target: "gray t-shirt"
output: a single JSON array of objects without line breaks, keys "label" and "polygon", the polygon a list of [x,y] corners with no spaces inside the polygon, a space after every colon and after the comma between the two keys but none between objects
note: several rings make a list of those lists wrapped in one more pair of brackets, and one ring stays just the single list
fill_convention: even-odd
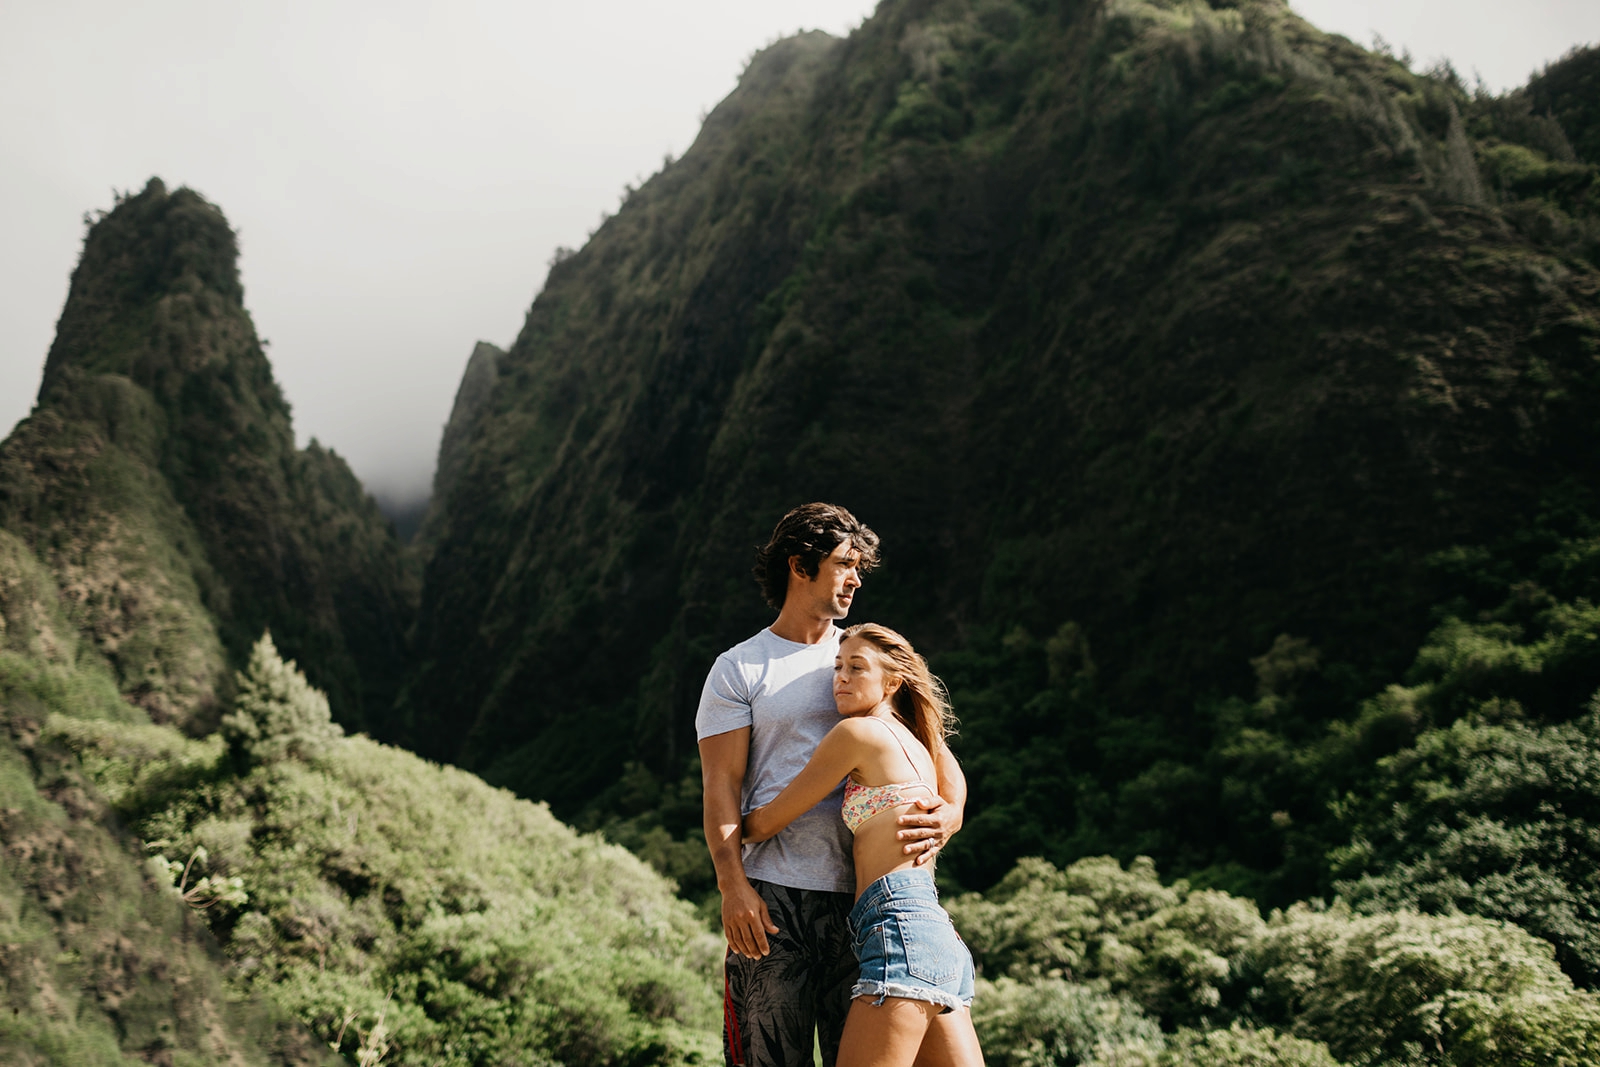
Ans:
[{"label": "gray t-shirt", "polygon": [[[765,629],[719,656],[706,679],[696,718],[697,737],[702,739],[745,727],[751,728],[749,755],[741,801],[742,813],[771,801],[805,766],[820,741],[839,720],[832,694],[833,667],[840,641],[836,627],[814,646],[788,641]],[[843,780],[822,802],[803,814],[773,839],[742,847],[746,876],[794,888],[840,892],[854,892],[852,838],[841,817]]]}]

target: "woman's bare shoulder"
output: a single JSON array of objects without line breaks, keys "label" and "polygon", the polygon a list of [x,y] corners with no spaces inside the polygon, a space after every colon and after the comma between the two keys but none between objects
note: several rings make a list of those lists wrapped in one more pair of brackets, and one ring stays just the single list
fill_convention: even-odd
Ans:
[{"label": "woman's bare shoulder", "polygon": [[884,743],[889,736],[881,724],[873,722],[870,716],[861,716],[843,718],[830,731],[842,738],[858,743],[875,744]]}]

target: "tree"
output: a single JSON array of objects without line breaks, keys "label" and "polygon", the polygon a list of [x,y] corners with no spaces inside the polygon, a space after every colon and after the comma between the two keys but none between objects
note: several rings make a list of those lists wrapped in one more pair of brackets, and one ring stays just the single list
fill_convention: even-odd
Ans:
[{"label": "tree", "polygon": [[1344,805],[1352,840],[1333,856],[1345,878],[1337,888],[1358,910],[1373,912],[1410,908],[1436,914],[1460,912],[1511,921],[1552,943],[1565,970],[1582,986],[1600,984],[1600,905],[1594,892],[1600,884],[1600,704],[1597,700],[1586,715],[1572,722],[1538,726],[1511,718],[1495,723],[1480,713],[1420,736],[1415,745],[1381,762],[1374,788],[1365,800]]},{"label": "tree", "polygon": [[236,675],[238,688],[233,711],[221,719],[221,732],[235,756],[247,767],[292,758],[308,761],[320,755],[344,733],[340,726],[332,722],[327,697],[311,685],[293,661],[283,661],[267,631],[254,645],[247,668]]}]

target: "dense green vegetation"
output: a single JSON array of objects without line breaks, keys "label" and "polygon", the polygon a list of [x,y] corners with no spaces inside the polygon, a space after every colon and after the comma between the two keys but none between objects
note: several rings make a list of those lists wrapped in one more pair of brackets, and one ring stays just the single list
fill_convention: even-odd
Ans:
[{"label": "dense green vegetation", "polygon": [[[1211,869],[1211,878],[1248,877],[1226,869],[1230,860],[1298,880],[1290,897],[1314,890],[1324,851],[1341,837],[1329,805],[1351,789],[1373,787],[1373,761],[1409,745],[1419,734],[1470,714],[1554,723],[1578,716],[1600,677],[1593,649],[1593,524],[1584,519],[1584,535],[1564,540],[1551,531],[1525,531],[1511,552],[1461,547],[1437,553],[1428,563],[1438,582],[1462,593],[1435,606],[1435,627],[1393,685],[1374,684],[1363,699],[1330,706],[1326,696],[1341,670],[1305,639],[1281,635],[1251,663],[1257,678],[1254,697],[1202,698],[1193,711],[1212,733],[1209,747],[1187,759],[1160,761],[1138,776],[1127,776],[1128,750],[1141,744],[1139,719],[1124,714],[1104,692],[1087,638],[1071,625],[1042,641],[1018,627],[941,661],[968,719],[961,743],[970,754],[976,788],[997,803],[980,802],[990,854],[968,853],[976,881],[995,877],[1018,851],[1060,856],[1115,847],[1178,855],[1189,870]],[[1027,815],[1043,807],[1056,813],[1050,822]],[[1273,895],[1271,887],[1257,883],[1251,893]]]},{"label": "dense green vegetation", "polygon": [[81,758],[85,773],[134,829],[159,867],[181,881],[232,962],[235,985],[275,1002],[353,1059],[384,1049],[383,1063],[480,1065],[505,1063],[628,1064],[688,1062],[714,1053],[717,1003],[712,981],[720,944],[651,869],[622,849],[562,827],[545,810],[454,769],[440,768],[364,738],[340,738],[321,695],[262,638],[238,681],[236,705],[219,734],[198,742],[161,727],[51,718],[45,732]]},{"label": "dense green vegetation", "polygon": [[615,845],[576,835],[533,804],[363,738],[343,738],[322,695],[263,638],[257,642],[219,730],[201,741],[155,723],[120,694],[110,672],[67,618],[54,580],[16,537],[0,531],[0,714],[0,828],[7,846],[0,870],[0,989],[12,1010],[0,1024],[0,1050],[14,1063],[317,1063],[331,1044],[361,1063],[667,1063],[702,1057],[714,1045],[716,940],[650,869]]},{"label": "dense green vegetation", "polygon": [[[0,1057],[11,1063],[327,1063],[460,1063],[636,1064],[702,1061],[715,1046],[717,941],[660,877],[619,847],[573,833],[536,805],[345,731],[378,716],[392,696],[416,576],[393,533],[338,456],[315,444],[295,452],[286,408],[240,301],[233,235],[218,211],[195,194],[152,183],[91,225],[35,411],[0,448],[0,833],[0,996],[11,1010],[0,1023]],[[329,695],[278,654],[300,648]]]},{"label": "dense green vegetation", "polygon": [[[713,890],[697,834],[698,791],[688,722],[709,657],[766,621],[741,563],[785,506],[809,497],[843,501],[884,533],[889,565],[866,585],[855,615],[899,625],[932,652],[966,724],[956,744],[974,784],[970,821],[940,871],[949,887],[997,888],[956,908],[975,946],[1015,892],[1036,924],[1101,925],[1060,950],[1044,928],[1015,934],[1020,961],[988,947],[980,1022],[997,1062],[1583,1063],[1595,1049],[1596,918],[1596,661],[1594,357],[1600,352],[1600,181],[1590,103],[1595,51],[1582,48],[1506,96],[1470,91],[1447,65],[1423,73],[1317,32],[1276,3],[947,3],[888,3],[848,42],[799,37],[760,54],[689,153],[631,195],[582,251],[557,263],[438,497],[403,728],[421,749],[477,768],[630,846],[700,900]],[[1159,889],[1145,855],[1187,878],[1158,904],[1094,903],[1082,857],[1107,853]],[[1063,869],[1085,885],[1044,893]]]},{"label": "dense green vegetation", "polygon": [[333,1059],[314,1037],[277,1006],[232,986],[206,927],[171,890],[168,873],[149,866],[73,753],[60,742],[60,724],[126,732],[130,737],[168,739],[171,746],[188,745],[174,729],[148,725],[144,711],[123,699],[110,672],[65,615],[55,581],[17,538],[0,530],[0,842],[0,1017],[0,1059],[9,1064],[125,1065],[160,1062],[185,1067],[218,1064],[323,1064]]},{"label": "dense green vegetation", "polygon": [[[625,1064],[703,1062],[715,1049],[717,940],[651,869],[615,845],[573,833],[536,805],[367,739],[341,737],[323,696],[263,638],[256,646],[222,730],[201,741],[148,721],[119,695],[105,672],[72,666],[70,645],[53,657],[6,650],[0,754],[0,825],[7,847],[0,868],[0,991],[11,1010],[0,1023],[0,1049],[8,1063],[322,1063],[330,1045],[361,1064]],[[8,641],[23,630],[14,620],[35,608],[47,628],[65,623],[51,601],[5,600]]]},{"label": "dense green vegetation", "polygon": [[[1592,164],[1600,160],[1600,101],[1600,44],[1574,48],[1561,62],[1553,64],[1531,79],[1524,95],[1532,113],[1552,117],[1565,130],[1574,157]],[[1557,158],[1563,156],[1557,148]]]},{"label": "dense green vegetation", "polygon": [[[845,42],[807,34],[760,53],[689,152],[631,194],[581,251],[555,263],[435,504],[415,648],[396,727],[420,752],[463,765],[628,841],[694,888],[692,708],[711,657],[769,620],[746,576],[747,559],[785,507],[815,497],[841,501],[883,534],[887,563],[865,586],[852,617],[894,624],[929,651],[955,686],[975,782],[975,831],[949,857],[948,876],[971,889],[994,883],[1020,856],[1152,855],[1163,869],[1276,906],[1334,889],[1328,853],[1348,843],[1328,804],[1364,787],[1372,765],[1469,711],[1419,695],[1416,715],[1385,703],[1388,684],[1419,685],[1453,617],[1474,634],[1555,546],[1593,517],[1600,313],[1595,164],[1574,150],[1590,133],[1579,85],[1593,57],[1581,51],[1517,94],[1474,94],[1446,67],[1424,73],[1313,29],[1280,3],[891,0]],[[1568,688],[1524,707],[1533,722],[1576,716],[1600,675],[1574,660]],[[1550,594],[1568,605],[1595,594],[1577,586]]]},{"label": "dense green vegetation", "polygon": [[1276,0],[888,0],[850,40],[803,34],[758,54],[689,153],[635,191],[580,252],[558,257],[513,349],[475,349],[441,445],[434,500],[412,556],[332,451],[294,448],[288,410],[243,304],[233,234],[214,205],[155,181],[91,223],[35,410],[0,448],[0,992],[0,1058],[21,1063],[692,1064],[716,1058],[718,940],[693,907],[711,899],[690,718],[710,657],[768,620],[745,574],[750,551],[786,507],[809,497],[845,502],[884,535],[887,558],[854,613],[900,627],[931,653],[965,723],[955,743],[973,782],[968,824],[940,863],[951,910],[981,965],[975,1023],[999,1065],[1582,1065],[1600,1059],[1600,426],[1600,176],[1593,48],[1576,50],[1516,92],[1495,96],[1315,31]]},{"label": "dense green vegetation", "polygon": [[1147,859],[1124,868],[1106,858],[1057,868],[1041,861],[1024,861],[985,896],[967,895],[949,907],[985,973],[973,1014],[989,1061],[1000,1065],[1073,1064],[1262,1064],[1329,1067],[1333,1064],[1535,1065],[1582,1064],[1600,1055],[1600,997],[1576,989],[1555,963],[1550,946],[1509,923],[1459,915],[1434,917],[1405,912],[1360,916],[1344,908],[1294,907],[1263,918],[1251,902],[1214,890],[1196,890],[1183,880],[1163,886]]},{"label": "dense green vegetation", "polygon": [[1590,697],[1600,685],[1599,524],[1549,510],[1509,545],[1441,551],[1429,568],[1461,594],[1437,605],[1435,626],[1398,679],[1341,709],[1318,706],[1318,688],[1330,666],[1306,640],[1283,636],[1252,663],[1259,679],[1255,698],[1202,699],[1194,712],[1211,724],[1212,741],[1189,758],[1159,761],[1135,776],[1123,772],[1128,733],[1139,728],[1104,695],[1082,632],[1069,627],[1040,642],[1021,630],[945,659],[946,675],[968,722],[961,741],[974,787],[972,832],[950,850],[948,872],[963,882],[985,885],[1008,869],[1014,855],[1037,854],[1062,862],[1104,850],[1128,859],[1142,852],[1175,856],[1194,880],[1272,902],[1340,891],[1360,906],[1461,910],[1515,921],[1555,943],[1570,974],[1587,985],[1595,982],[1596,861],[1593,767],[1600,756]]}]

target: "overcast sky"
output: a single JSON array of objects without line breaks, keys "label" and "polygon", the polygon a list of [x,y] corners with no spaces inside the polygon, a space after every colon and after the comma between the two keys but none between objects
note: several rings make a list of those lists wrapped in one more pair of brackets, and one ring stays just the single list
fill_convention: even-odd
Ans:
[{"label": "overcast sky", "polygon": [[[692,143],[702,114],[728,93],[751,52],[802,27],[846,34],[872,11],[871,0],[584,0],[236,2],[209,0],[4,0],[0,16],[0,433],[28,413],[80,246],[84,211],[111,207],[113,190],[138,190],[151,175],[194,188],[222,207],[240,236],[246,299],[294,412],[300,442],[314,436],[343,453],[371,490],[391,497],[425,493],[441,429],[467,356],[477,339],[510,345],[557,245],[579,246],[623,189]],[[1293,7],[1316,24],[1367,45],[1375,32],[1424,64],[1443,56],[1500,90],[1577,44],[1600,40],[1600,3],[1595,0],[1294,0]]]}]

